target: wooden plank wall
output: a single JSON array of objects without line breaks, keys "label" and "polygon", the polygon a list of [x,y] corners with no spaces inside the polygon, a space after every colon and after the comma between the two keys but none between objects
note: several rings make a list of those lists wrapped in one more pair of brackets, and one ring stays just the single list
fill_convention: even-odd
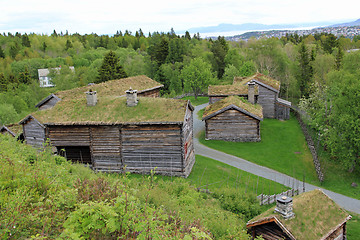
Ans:
[{"label": "wooden plank wall", "polygon": [[160,97],[160,92],[159,88],[155,89],[152,90],[139,93],[138,92],[138,97],[153,97],[155,98]]},{"label": "wooden plank wall", "polygon": [[184,170],[184,177],[187,177],[190,173],[195,162],[194,144],[193,141],[193,111],[188,107],[185,114],[184,124],[182,130],[183,139],[182,142],[183,154],[183,158],[184,164],[183,162]]},{"label": "wooden plank wall", "polygon": [[171,175],[182,175],[182,159],[181,136],[181,125],[129,125],[122,128],[122,150],[121,152],[123,163],[128,171],[133,172],[149,172],[156,167],[156,172],[159,173]]},{"label": "wooden plank wall", "polygon": [[282,104],[278,103],[276,103],[276,118],[282,120],[289,120],[290,118],[290,108]]},{"label": "wooden plank wall", "polygon": [[279,239],[290,240],[290,239],[282,230],[276,223],[272,222],[270,223],[268,223],[257,226],[252,228],[252,231],[255,231],[255,236],[261,236],[266,240],[277,240]]},{"label": "wooden plank wall", "polygon": [[206,138],[214,140],[239,141],[244,142],[251,142],[260,141],[260,132],[259,123],[260,121],[234,109],[230,109],[213,117],[207,120],[205,124],[206,126]]},{"label": "wooden plank wall", "polygon": [[89,127],[87,126],[49,126],[48,129],[48,136],[52,145],[55,146],[90,146],[90,134]]},{"label": "wooden plank wall", "polygon": [[23,125],[23,130],[24,136],[26,143],[36,148],[42,148],[45,142],[45,129],[35,120],[31,118],[29,118],[29,120],[24,124]]},{"label": "wooden plank wall", "polygon": [[263,108],[263,117],[266,118],[276,118],[275,111],[275,104],[277,97],[277,93],[266,88],[260,85],[258,85],[259,87],[259,92],[258,99],[257,103],[261,105]]},{"label": "wooden plank wall", "polygon": [[55,106],[55,105],[59,100],[53,97],[51,99],[42,105],[37,109],[42,110],[43,110],[51,108],[54,106]]},{"label": "wooden plank wall", "polygon": [[93,126],[90,128],[91,142],[90,141],[93,161],[93,169],[100,171],[105,171],[109,172],[116,171],[116,172],[121,171],[123,167],[121,159],[121,140],[120,131],[121,131],[119,126]]}]

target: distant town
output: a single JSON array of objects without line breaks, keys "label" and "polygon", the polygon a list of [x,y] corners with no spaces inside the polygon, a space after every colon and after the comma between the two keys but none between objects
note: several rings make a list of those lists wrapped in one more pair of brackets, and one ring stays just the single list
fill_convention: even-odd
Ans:
[{"label": "distant town", "polygon": [[265,37],[266,38],[270,38],[274,37],[279,38],[284,37],[287,35],[296,34],[300,36],[309,35],[319,34],[324,33],[332,34],[338,37],[344,36],[344,37],[353,39],[356,36],[360,35],[360,26],[345,26],[343,27],[329,27],[317,28],[305,30],[279,30],[261,31],[257,31],[249,32],[239,35],[229,37],[225,37],[226,40],[233,41],[245,40],[246,41],[252,37],[257,39]]}]

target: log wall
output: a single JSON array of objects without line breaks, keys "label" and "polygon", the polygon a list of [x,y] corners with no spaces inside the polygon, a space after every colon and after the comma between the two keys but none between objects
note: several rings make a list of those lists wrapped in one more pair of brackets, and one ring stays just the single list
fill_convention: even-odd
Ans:
[{"label": "log wall", "polygon": [[258,84],[259,90],[258,100],[257,103],[261,105],[263,109],[263,117],[266,118],[276,118],[276,113],[275,115],[276,110],[275,109],[275,105],[277,97],[277,93],[264,87]]},{"label": "log wall", "polygon": [[182,163],[181,129],[180,125],[129,125],[122,128],[122,151],[121,151],[123,162],[127,171],[134,172],[149,172],[156,167],[155,172],[165,174],[182,175],[183,168]]},{"label": "log wall", "polygon": [[248,142],[253,142],[260,141],[260,121],[234,109],[229,109],[208,119],[205,121],[206,133],[206,139],[217,140],[233,141]]},{"label": "log wall", "polygon": [[183,158],[183,162],[184,176],[187,177],[190,173],[193,166],[195,162],[194,143],[193,140],[193,114],[192,112],[188,107],[185,115],[184,122],[182,129],[182,138]]},{"label": "log wall", "polygon": [[45,128],[38,123],[40,122],[38,122],[32,118],[29,118],[23,125],[23,132],[26,143],[36,148],[42,148],[45,142]]},{"label": "log wall", "polygon": [[121,157],[121,130],[120,126],[92,126],[90,129],[91,143],[90,141],[93,164],[93,169],[100,171],[105,171],[109,172],[114,171],[120,171],[123,167]]},{"label": "log wall", "polygon": [[276,103],[276,118],[280,120],[289,120],[290,118],[290,108],[282,104],[278,103]]},{"label": "log wall", "polygon": [[138,97],[153,97],[155,98],[160,97],[160,90],[158,87],[157,89],[153,89],[153,90],[146,91],[139,93],[138,92]]}]

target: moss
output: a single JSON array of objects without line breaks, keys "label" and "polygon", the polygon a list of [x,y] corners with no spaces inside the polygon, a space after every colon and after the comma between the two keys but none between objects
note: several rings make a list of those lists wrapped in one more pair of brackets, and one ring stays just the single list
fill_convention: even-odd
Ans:
[{"label": "moss", "polygon": [[143,75],[138,76],[108,81],[90,86],[86,86],[64,91],[58,92],[54,94],[63,100],[84,98],[84,92],[91,90],[97,92],[98,97],[107,96],[120,96],[125,95],[125,91],[130,88],[137,90],[140,92],[143,90],[159,87],[163,86],[163,85],[147,77]]},{"label": "moss", "polygon": [[89,107],[87,106],[85,97],[81,99],[64,100],[57,103],[53,108],[36,112],[32,115],[42,123],[73,124],[112,124],[132,122],[183,122],[187,104],[187,100],[181,100],[158,98],[151,98],[143,97],[139,98],[138,105],[134,107],[126,107],[126,97],[105,97],[99,98],[96,106]]},{"label": "moss", "polygon": [[293,202],[293,206],[295,217],[288,220],[286,220],[278,213],[274,213],[275,206],[248,222],[253,222],[270,217],[276,217],[292,234],[297,239],[312,240],[319,239],[319,236],[324,236],[334,229],[339,224],[340,224],[350,215],[342,209],[331,199],[320,190],[313,190],[294,197]]},{"label": "moss", "polygon": [[232,104],[247,111],[248,112],[253,114],[263,119],[262,108],[260,105],[256,104],[255,105],[250,103],[246,100],[243,98],[236,96],[230,96],[206,107],[205,112],[204,110],[203,118],[204,118]]}]

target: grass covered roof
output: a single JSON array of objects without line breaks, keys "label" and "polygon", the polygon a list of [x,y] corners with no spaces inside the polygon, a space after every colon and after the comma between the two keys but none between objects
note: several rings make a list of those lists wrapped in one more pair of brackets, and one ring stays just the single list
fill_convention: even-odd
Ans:
[{"label": "grass covered roof", "polygon": [[233,85],[237,85],[238,84],[243,85],[252,80],[256,80],[275,89],[279,91],[280,89],[280,82],[270,77],[260,73],[257,73],[253,75],[248,77],[235,77],[233,81]]},{"label": "grass covered roof", "polygon": [[258,117],[262,119],[263,117],[262,108],[260,105],[256,104],[252,104],[243,98],[236,96],[229,96],[206,107],[204,112],[203,115],[203,119],[217,112],[222,109],[227,107],[231,105],[234,105]]},{"label": "grass covered roof", "polygon": [[257,222],[261,223],[261,220],[276,217],[287,230],[298,240],[316,240],[321,239],[336,229],[337,226],[347,220],[350,215],[336,204],[336,203],[320,190],[312,190],[314,191],[307,192],[293,198],[293,211],[295,215],[293,218],[286,220],[278,213],[274,213],[274,207],[264,212],[248,222],[248,225],[253,225]]},{"label": "grass covered roof", "polygon": [[64,91],[56,92],[55,95],[63,100],[69,99],[80,98],[84,98],[84,93],[90,90],[96,91],[98,96],[120,96],[125,95],[125,91],[131,87],[133,89],[138,90],[138,93],[148,89],[153,89],[162,87],[163,85],[159,83],[144,75],[130,77],[116,80],[112,80],[97,84],[92,85],[90,86],[86,86]]},{"label": "grass covered roof", "polygon": [[188,100],[180,100],[160,98],[156,98],[140,97],[137,106],[131,107],[127,107],[126,102],[126,97],[99,97],[96,106],[87,106],[85,95],[84,93],[82,99],[69,99],[58,102],[53,108],[35,112],[31,115],[44,124],[72,125],[99,124],[109,124],[132,123],[157,122],[183,122]]}]

